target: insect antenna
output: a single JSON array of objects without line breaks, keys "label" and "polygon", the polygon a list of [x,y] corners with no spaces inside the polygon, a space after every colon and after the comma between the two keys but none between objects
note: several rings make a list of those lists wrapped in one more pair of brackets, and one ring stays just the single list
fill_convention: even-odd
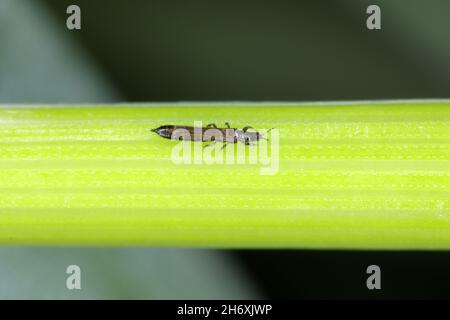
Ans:
[{"label": "insect antenna", "polygon": [[[264,140],[269,141],[269,140],[265,135],[261,134],[259,138],[259,139],[263,139]],[[271,128],[264,133],[266,134],[268,133],[273,129],[275,128]]]}]

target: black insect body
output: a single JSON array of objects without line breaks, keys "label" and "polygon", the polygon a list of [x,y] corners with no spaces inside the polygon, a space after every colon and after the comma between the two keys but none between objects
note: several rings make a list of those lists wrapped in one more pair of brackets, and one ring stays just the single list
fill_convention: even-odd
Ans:
[{"label": "black insect body", "polygon": [[[230,127],[229,123],[224,123],[228,128],[218,128],[213,122],[205,127],[180,126],[176,125],[164,125],[152,130],[151,131],[166,139],[211,142],[208,146],[218,142],[223,142],[225,147],[227,143],[234,143],[241,142],[247,145],[251,145],[255,144],[262,139],[268,140],[265,136],[256,131],[249,131],[253,127],[247,126],[242,129],[234,128]],[[269,132],[271,129],[266,132]]]}]

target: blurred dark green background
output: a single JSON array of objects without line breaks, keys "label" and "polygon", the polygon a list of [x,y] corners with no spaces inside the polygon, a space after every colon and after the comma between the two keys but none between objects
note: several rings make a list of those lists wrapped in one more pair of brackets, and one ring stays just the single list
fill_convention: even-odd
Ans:
[{"label": "blurred dark green background", "polygon": [[[271,1],[91,0],[0,0],[0,103],[29,103],[201,101],[296,101],[428,98],[449,98],[450,70],[450,2],[435,0],[366,1],[362,0]],[[137,248],[0,248],[0,298],[308,298],[347,298],[450,297],[449,254],[445,252],[391,252],[280,250],[241,250],[227,251]],[[79,263],[85,276],[81,293],[65,290],[65,266]],[[365,286],[366,266],[377,263],[382,269],[382,291],[368,291]],[[82,11],[82,31],[69,31],[66,27],[66,9],[69,4],[78,4]],[[370,31],[365,27],[369,3],[381,6],[382,31]]]}]

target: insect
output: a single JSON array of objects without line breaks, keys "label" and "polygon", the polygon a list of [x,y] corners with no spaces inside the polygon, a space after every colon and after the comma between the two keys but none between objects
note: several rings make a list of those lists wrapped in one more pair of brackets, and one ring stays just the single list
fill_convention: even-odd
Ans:
[{"label": "insect", "polygon": [[[193,141],[212,142],[206,146],[214,145],[217,142],[224,142],[223,148],[228,144],[234,144],[238,142],[242,142],[246,145],[255,145],[259,140],[263,139],[268,140],[264,135],[256,131],[248,131],[254,127],[248,126],[241,129],[235,128],[231,128],[229,123],[225,121],[226,128],[219,128],[213,123],[209,124],[205,127],[198,127],[174,125],[164,125],[151,130],[163,138],[175,140],[186,140]],[[274,128],[267,131],[268,132]]]}]

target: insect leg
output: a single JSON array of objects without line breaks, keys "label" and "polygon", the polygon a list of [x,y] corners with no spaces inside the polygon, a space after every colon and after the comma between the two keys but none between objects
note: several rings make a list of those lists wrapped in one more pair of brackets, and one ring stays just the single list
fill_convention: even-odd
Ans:
[{"label": "insect leg", "polygon": [[226,125],[228,129],[230,129],[230,125],[229,122],[225,122],[225,126]]},{"label": "insect leg", "polygon": [[204,148],[211,146],[212,146],[216,143],[215,139],[214,141],[210,143],[203,147],[206,147]]},{"label": "insect leg", "polygon": [[221,148],[220,150],[222,150],[227,146],[227,142],[225,142]]},{"label": "insect leg", "polygon": [[206,128],[217,128],[216,124],[212,123],[211,123],[207,125]]},{"label": "insect leg", "polygon": [[250,126],[247,126],[243,128],[242,131],[245,132],[249,129],[254,129],[254,128]]}]

